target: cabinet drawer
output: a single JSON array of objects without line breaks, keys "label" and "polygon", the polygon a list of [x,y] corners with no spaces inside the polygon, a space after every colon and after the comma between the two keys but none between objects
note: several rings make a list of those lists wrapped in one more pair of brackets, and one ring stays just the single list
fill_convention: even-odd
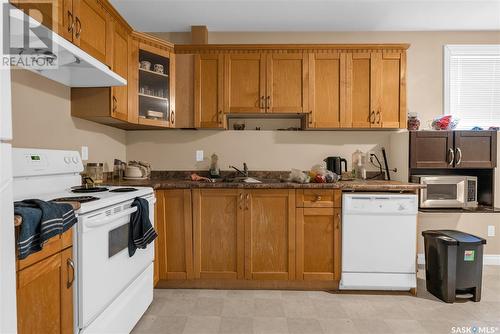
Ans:
[{"label": "cabinet drawer", "polygon": [[297,190],[296,199],[296,206],[299,207],[341,207],[341,190],[325,189],[303,189],[301,190]]},{"label": "cabinet drawer", "polygon": [[[17,270],[21,270],[41,261],[61,251],[62,250],[72,246],[72,228],[61,235],[58,235],[53,237],[47,241],[42,250],[31,254],[23,260],[17,259]],[[16,250],[17,253],[17,247]]]}]

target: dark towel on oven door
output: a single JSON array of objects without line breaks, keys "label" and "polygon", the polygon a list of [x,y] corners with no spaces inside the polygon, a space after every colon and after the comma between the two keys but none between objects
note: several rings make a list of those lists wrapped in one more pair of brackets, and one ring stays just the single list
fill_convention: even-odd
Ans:
[{"label": "dark towel on oven door", "polygon": [[131,257],[136,253],[137,248],[144,249],[158,236],[149,218],[149,202],[145,199],[138,197],[133,200],[132,207],[137,207],[137,212],[132,213],[130,221],[129,234],[129,239],[128,246],[129,256]]},{"label": "dark towel on oven door", "polygon": [[14,213],[22,217],[22,223],[20,227],[19,237],[17,243],[19,259],[23,259],[32,253],[42,250],[43,246],[47,240],[55,236],[63,233],[73,226],[77,221],[73,208],[69,203],[60,203],[48,202],[36,199],[28,199],[30,200],[19,201],[14,203]]}]

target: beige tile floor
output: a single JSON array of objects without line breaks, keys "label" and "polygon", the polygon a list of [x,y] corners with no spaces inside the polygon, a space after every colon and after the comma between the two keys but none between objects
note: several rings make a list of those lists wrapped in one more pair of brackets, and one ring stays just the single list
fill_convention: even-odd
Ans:
[{"label": "beige tile floor", "polygon": [[155,290],[153,303],[132,332],[136,334],[149,333],[182,334],[225,333],[229,334],[260,333],[276,334],[351,333],[371,334],[382,333],[455,333],[462,327],[466,330],[470,327],[471,333],[500,333],[500,267],[485,267],[483,274],[483,287],[482,302],[463,301],[448,305],[426,292],[423,270],[419,271],[419,292],[417,297],[398,294],[381,295],[367,294],[336,294],[325,292],[287,291],[195,290],[171,290],[159,289]]}]

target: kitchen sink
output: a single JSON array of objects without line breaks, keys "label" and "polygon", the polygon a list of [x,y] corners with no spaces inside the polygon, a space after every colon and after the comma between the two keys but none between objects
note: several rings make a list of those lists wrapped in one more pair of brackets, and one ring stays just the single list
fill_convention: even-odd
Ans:
[{"label": "kitchen sink", "polygon": [[217,183],[221,182],[226,183],[262,183],[266,184],[273,183],[278,183],[285,182],[280,179],[269,179],[263,178],[243,177],[232,177],[228,178],[214,179]]}]

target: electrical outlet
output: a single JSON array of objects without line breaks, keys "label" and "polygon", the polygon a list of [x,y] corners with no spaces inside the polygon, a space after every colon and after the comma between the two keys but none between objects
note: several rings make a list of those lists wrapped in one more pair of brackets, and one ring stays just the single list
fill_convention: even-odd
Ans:
[{"label": "electrical outlet", "polygon": [[200,162],[204,160],[204,151],[202,150],[197,150],[196,153],[196,161],[199,162]]},{"label": "electrical outlet", "polygon": [[489,225],[488,228],[488,237],[494,237],[495,235],[495,226],[493,225]]},{"label": "electrical outlet", "polygon": [[88,159],[88,146],[82,146],[81,149],[81,157],[82,161],[87,161]]}]

